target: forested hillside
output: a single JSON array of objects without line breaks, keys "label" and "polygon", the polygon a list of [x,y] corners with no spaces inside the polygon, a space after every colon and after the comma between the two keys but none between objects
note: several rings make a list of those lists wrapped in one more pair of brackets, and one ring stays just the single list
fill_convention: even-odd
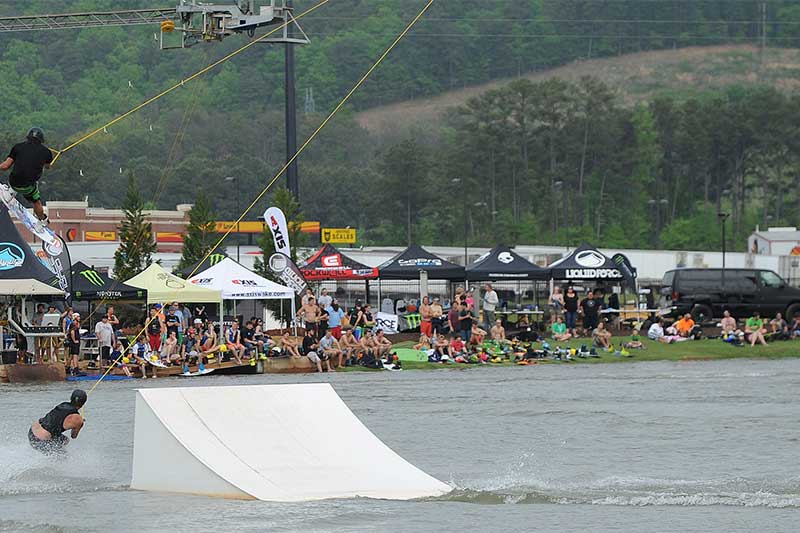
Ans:
[{"label": "forested hillside", "polygon": [[[410,222],[413,241],[442,244],[462,241],[465,224],[473,243],[565,243],[584,238],[606,245],[697,247],[717,246],[716,206],[732,210],[740,235],[757,223],[796,223],[797,199],[789,185],[796,179],[794,127],[800,117],[794,96],[756,87],[711,91],[671,98],[654,96],[635,108],[599,81],[514,83],[468,103],[440,124],[402,137],[373,135],[356,125],[351,112],[562,65],[578,59],[621,56],[632,52],[731,43],[792,47],[800,43],[800,6],[791,1],[695,0],[638,1],[634,0],[441,0],[301,158],[301,201],[307,217],[333,225],[358,225],[366,243],[404,243]],[[234,215],[237,193],[224,189],[225,176],[241,176],[244,203],[278,170],[284,157],[282,48],[257,46],[65,155],[45,179],[43,190],[48,198],[75,199],[88,195],[93,205],[118,205],[128,172],[136,174],[148,199],[163,208],[192,200],[200,189],[208,191],[221,218]],[[32,125],[43,126],[53,147],[60,147],[241,45],[244,37],[177,51],[159,52],[153,28],[136,27],[0,34],[0,133],[6,149]],[[301,142],[424,3],[416,0],[335,0],[301,22],[314,42],[297,50]],[[170,6],[170,1],[37,0],[0,3],[0,15]],[[295,0],[298,12],[316,3],[312,0]],[[762,23],[761,3],[767,4],[766,23]]]}]

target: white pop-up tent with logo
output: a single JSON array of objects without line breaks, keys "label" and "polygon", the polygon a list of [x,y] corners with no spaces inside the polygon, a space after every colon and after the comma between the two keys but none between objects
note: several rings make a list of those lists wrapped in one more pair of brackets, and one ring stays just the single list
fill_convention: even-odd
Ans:
[{"label": "white pop-up tent with logo", "polygon": [[252,300],[275,299],[294,299],[294,291],[290,288],[279,284],[262,277],[246,268],[232,259],[227,257],[218,263],[186,280],[195,286],[222,292],[222,300]]}]

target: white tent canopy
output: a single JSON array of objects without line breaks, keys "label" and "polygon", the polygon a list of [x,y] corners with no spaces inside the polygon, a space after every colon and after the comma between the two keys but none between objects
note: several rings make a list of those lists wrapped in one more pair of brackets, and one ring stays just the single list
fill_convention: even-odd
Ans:
[{"label": "white tent canopy", "polygon": [[256,274],[230,258],[225,258],[220,262],[188,279],[190,283],[198,287],[221,291],[223,300],[250,300],[273,299],[294,299],[294,291],[290,288],[271,281]]},{"label": "white tent canopy", "polygon": [[11,295],[24,295],[47,296],[59,296],[63,297],[65,293],[60,289],[53,287],[34,279],[5,279],[0,281],[0,296]]}]

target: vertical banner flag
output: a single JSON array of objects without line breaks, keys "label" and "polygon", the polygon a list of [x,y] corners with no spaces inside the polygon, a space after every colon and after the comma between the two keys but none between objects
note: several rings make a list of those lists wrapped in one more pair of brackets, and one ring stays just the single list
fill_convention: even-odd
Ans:
[{"label": "vertical banner flag", "polygon": [[620,253],[617,253],[611,258],[613,263],[615,264],[621,273],[626,283],[631,287],[636,287],[636,274],[633,269],[627,256]]},{"label": "vertical banner flag", "polygon": [[276,252],[281,253],[291,258],[287,222],[284,214],[281,209],[274,207],[269,207],[264,214],[264,219],[269,228],[272,233]]},{"label": "vertical banner flag", "polygon": [[268,265],[273,272],[286,286],[291,288],[295,291],[297,295],[301,295],[308,286],[305,278],[295,263],[287,256],[279,252],[275,252],[269,259]]},{"label": "vertical banner flag", "polygon": [[375,319],[376,324],[374,330],[381,330],[386,334],[395,334],[399,333],[399,317],[397,315],[380,312],[376,314]]}]

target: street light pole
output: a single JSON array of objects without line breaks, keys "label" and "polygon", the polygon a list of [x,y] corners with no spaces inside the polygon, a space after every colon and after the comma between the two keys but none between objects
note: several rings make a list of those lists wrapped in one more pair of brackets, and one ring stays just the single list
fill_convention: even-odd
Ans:
[{"label": "street light pole", "polygon": [[240,196],[240,177],[229,176],[224,179],[224,181],[229,182],[236,182],[236,217],[237,221],[236,225],[237,241],[237,256],[236,258],[237,262],[240,262],[240,224],[238,220],[241,215]]},{"label": "street light pole", "polygon": [[723,288],[725,283],[726,257],[726,222],[731,213],[718,212],[718,216],[720,220],[721,224],[721,238],[722,260],[722,282]]}]

